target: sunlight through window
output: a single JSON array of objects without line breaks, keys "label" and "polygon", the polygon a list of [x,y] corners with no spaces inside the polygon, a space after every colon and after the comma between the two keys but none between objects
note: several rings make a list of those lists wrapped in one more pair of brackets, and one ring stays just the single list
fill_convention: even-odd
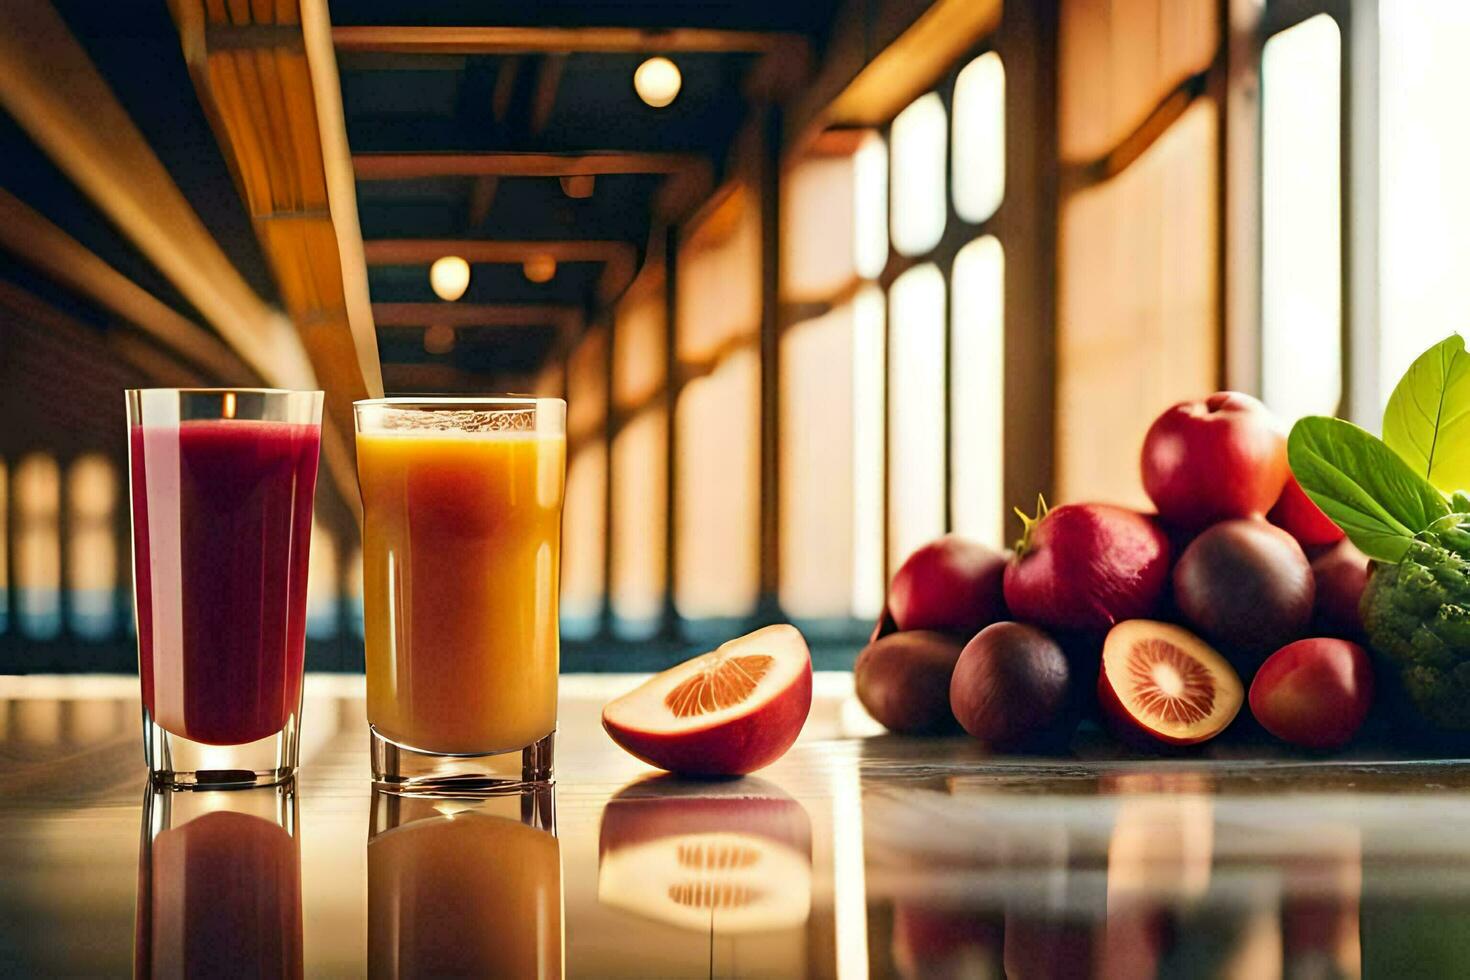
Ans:
[{"label": "sunlight through window", "polygon": [[21,458],[16,465],[14,480],[16,519],[15,553],[16,593],[16,621],[21,634],[33,639],[50,639],[59,634],[61,627],[60,609],[61,563],[59,527],[60,501],[60,475],[56,460],[48,454],[33,453]]},{"label": "sunlight through window", "polygon": [[891,455],[889,474],[889,565],[891,570],[921,544],[945,532],[945,340],[945,280],[936,265],[926,264],[908,270],[894,282],[890,293],[889,386],[889,444]]},{"label": "sunlight through window", "polygon": [[1336,21],[1322,13],[1272,37],[1265,45],[1262,58],[1262,390],[1264,402],[1289,421],[1307,414],[1335,414],[1341,394],[1341,367],[1340,34]]},{"label": "sunlight through window", "polygon": [[113,634],[117,619],[117,578],[116,509],[119,497],[117,476],[112,463],[99,453],[78,457],[70,466],[68,474],[68,551],[67,576],[69,625],[73,633],[85,639],[103,639]]},{"label": "sunlight through window", "polygon": [[1000,57],[996,52],[989,52],[974,60],[961,71],[956,81],[954,96],[954,119],[953,198],[956,213],[967,222],[978,223],[989,219],[999,207],[1003,198],[1005,181],[1005,73]]},{"label": "sunlight through window", "polygon": [[998,548],[1002,546],[1006,505],[1004,498],[1004,251],[995,236],[985,236],[966,245],[956,256],[952,274],[953,320],[951,399],[952,434],[951,503],[955,532]]},{"label": "sunlight through window", "polygon": [[894,247],[901,255],[914,256],[928,252],[938,244],[944,232],[947,211],[946,192],[947,121],[945,106],[937,93],[930,93],[914,101],[893,120],[891,131],[891,175],[892,181],[890,227]]}]

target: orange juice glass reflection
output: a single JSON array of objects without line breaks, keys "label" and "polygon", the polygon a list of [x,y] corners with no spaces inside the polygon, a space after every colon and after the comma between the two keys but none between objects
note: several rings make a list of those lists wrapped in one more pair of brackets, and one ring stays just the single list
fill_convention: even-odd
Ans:
[{"label": "orange juice glass reflection", "polygon": [[374,737],[374,775],[380,784],[401,785],[478,776],[498,782],[495,766],[476,768],[471,758],[521,752],[523,781],[549,779],[557,697],[560,529],[565,467],[564,403],[557,399],[495,398],[464,400],[383,399],[357,403],[357,454],[364,513],[364,598],[368,718]]},{"label": "orange juice glass reflection", "polygon": [[563,973],[562,886],[559,842],[555,834],[553,789],[546,786],[519,796],[501,795],[483,801],[374,794],[372,824],[368,846],[369,977],[479,977],[556,978]]}]

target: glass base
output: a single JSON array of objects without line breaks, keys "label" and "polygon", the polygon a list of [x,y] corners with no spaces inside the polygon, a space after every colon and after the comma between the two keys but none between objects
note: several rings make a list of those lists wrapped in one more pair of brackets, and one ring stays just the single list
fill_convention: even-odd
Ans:
[{"label": "glass base", "polygon": [[298,712],[293,712],[280,732],[256,741],[240,745],[213,745],[194,741],[169,732],[157,724],[145,705],[143,709],[144,746],[151,781],[157,786],[177,790],[204,790],[237,789],[279,785],[293,778],[298,764]]},{"label": "glass base", "polygon": [[389,740],[370,725],[371,757],[374,787],[382,791],[410,795],[455,796],[477,796],[519,792],[552,784],[555,730],[526,748],[501,753],[449,755],[424,751]]}]

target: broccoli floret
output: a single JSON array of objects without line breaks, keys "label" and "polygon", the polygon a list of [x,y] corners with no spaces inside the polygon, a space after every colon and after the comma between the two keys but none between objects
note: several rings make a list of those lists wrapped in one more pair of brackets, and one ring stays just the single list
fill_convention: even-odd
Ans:
[{"label": "broccoli floret", "polygon": [[1451,730],[1470,730],[1470,514],[1449,518],[1421,536],[1398,565],[1380,564],[1369,579],[1360,607],[1365,629],[1375,651],[1398,667],[1402,687],[1421,716],[1434,727]]}]

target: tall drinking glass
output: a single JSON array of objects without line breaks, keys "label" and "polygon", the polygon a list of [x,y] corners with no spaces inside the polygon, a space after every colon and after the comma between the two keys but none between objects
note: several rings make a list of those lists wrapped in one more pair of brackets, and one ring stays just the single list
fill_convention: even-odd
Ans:
[{"label": "tall drinking glass", "polygon": [[396,791],[490,791],[551,780],[557,697],[560,532],[565,470],[565,402],[557,399],[506,396],[468,399],[381,399],[356,402],[357,455],[364,514],[364,598],[368,713],[375,784]]},{"label": "tall drinking glass", "polygon": [[137,626],[146,759],[155,782],[176,788],[229,788],[277,784],[290,777],[297,767],[308,556],[321,427],[322,392],[245,389],[146,389],[127,391]]}]

